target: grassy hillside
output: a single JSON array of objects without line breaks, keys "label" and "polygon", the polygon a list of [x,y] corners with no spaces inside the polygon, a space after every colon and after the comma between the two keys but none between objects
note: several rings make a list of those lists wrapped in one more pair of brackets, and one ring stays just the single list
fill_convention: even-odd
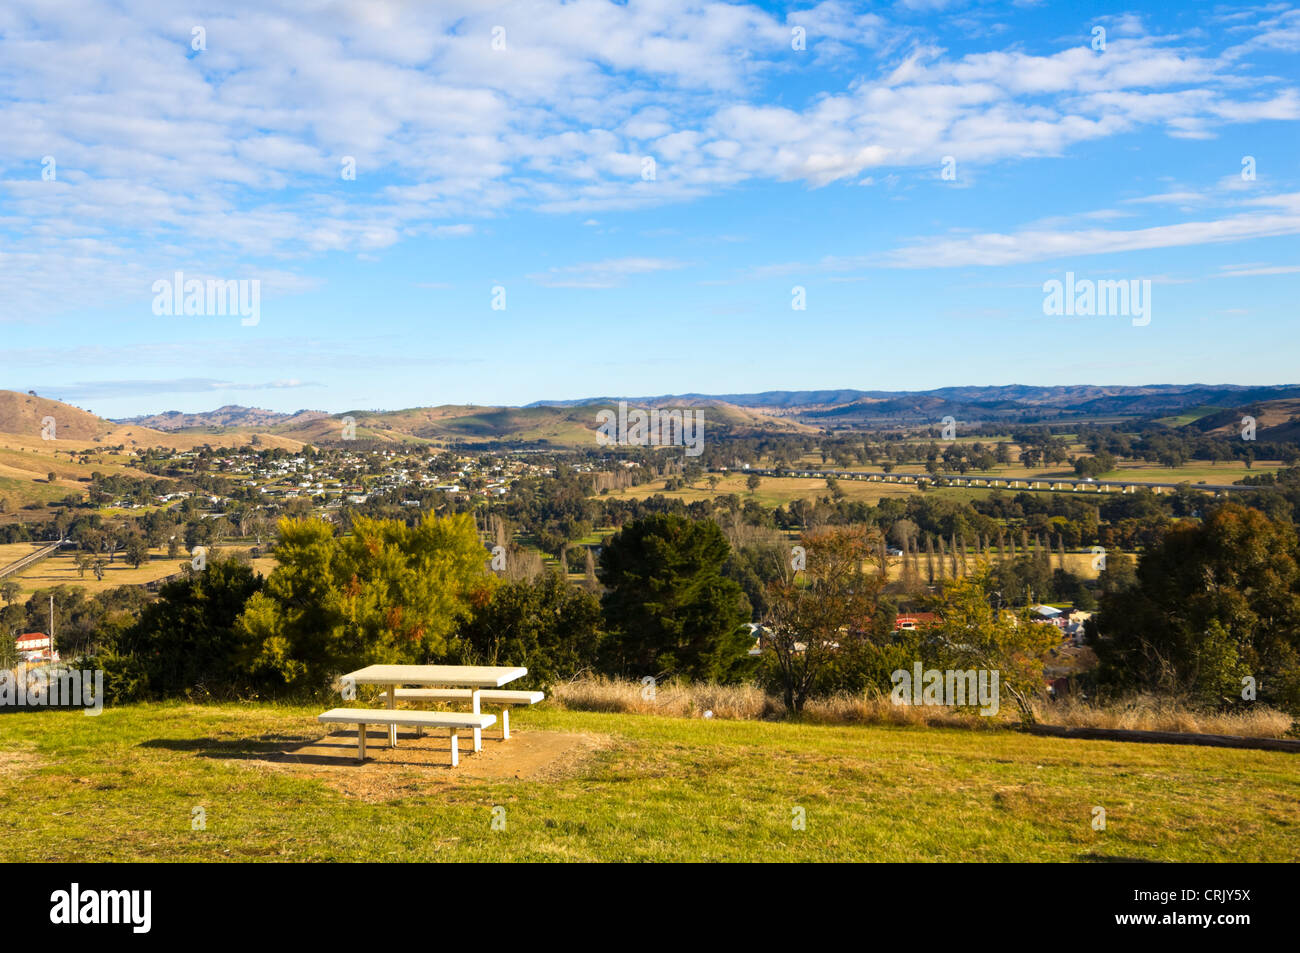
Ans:
[{"label": "grassy hillside", "polygon": [[1241,422],[1244,415],[1248,414],[1256,418],[1256,440],[1287,442],[1300,440],[1300,399],[1279,399],[1204,415],[1194,422],[1196,428],[1214,436],[1239,439],[1241,435]]},{"label": "grassy hillside", "polygon": [[113,424],[79,408],[58,401],[13,391],[0,391],[0,432],[16,434],[41,439],[44,418],[53,417],[55,421],[55,439],[89,440],[106,435],[114,429]]},{"label": "grassy hillside", "polygon": [[1224,410],[1218,407],[1202,406],[1188,409],[1176,414],[1155,419],[1155,423],[1173,427],[1179,427],[1190,424],[1214,414],[1220,413]]},{"label": "grassy hillside", "polygon": [[[166,433],[136,424],[118,424],[66,403],[12,391],[0,390],[0,448],[29,450],[50,454],[76,450],[98,451],[111,446],[121,445],[127,448],[148,447],[167,447],[184,450],[207,444],[249,443],[254,430],[232,431],[228,440],[214,439],[214,433]],[[302,442],[258,431],[264,446],[296,450],[301,448]],[[48,416],[54,419],[53,440],[42,437],[43,423]]]},{"label": "grassy hillside", "polygon": [[[418,740],[404,732],[395,753],[373,744],[375,759],[359,767],[352,733],[328,737],[313,718],[322,708],[164,704],[109,708],[96,718],[72,710],[0,714],[0,861],[283,860],[546,860],[1093,861],[1097,860],[1276,861],[1294,854],[1294,833],[1300,821],[1300,779],[1293,754],[1049,739],[1001,731],[823,726],[536,710],[518,712],[510,744],[486,737],[484,755],[466,754],[456,772],[446,766],[446,736]],[[1106,831],[1091,829],[1094,805],[1107,809]],[[493,807],[505,808],[506,830],[492,830]],[[194,808],[203,808],[206,830],[191,829]],[[793,829],[794,808],[806,812],[806,830]]]},{"label": "grassy hillside", "polygon": [[[598,411],[605,408],[617,409],[617,405],[598,401],[564,406],[494,407],[448,405],[381,412],[357,411],[301,422],[288,422],[273,429],[276,434],[305,442],[333,442],[341,439],[343,417],[350,416],[355,420],[355,438],[400,442],[473,443],[504,441],[523,443],[545,442],[564,447],[595,447]],[[699,407],[704,413],[705,433],[762,431],[811,432],[813,428],[755,409],[743,408],[716,401],[683,399],[664,402],[662,407]],[[632,404],[645,407],[651,404]]]}]

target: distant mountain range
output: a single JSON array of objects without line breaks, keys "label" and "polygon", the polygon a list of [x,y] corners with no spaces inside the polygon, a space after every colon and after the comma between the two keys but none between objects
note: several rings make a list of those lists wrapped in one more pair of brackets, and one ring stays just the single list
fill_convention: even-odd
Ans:
[{"label": "distant mountain range", "polygon": [[1066,385],[1049,387],[1025,385],[944,387],[926,391],[868,391],[849,389],[800,391],[768,391],[759,393],[710,395],[694,393],[653,397],[619,398],[607,397],[565,401],[537,401],[525,406],[567,407],[620,400],[653,404],[718,401],[743,407],[786,409],[819,407],[826,408],[884,403],[897,407],[934,405],[936,401],[957,405],[1004,407],[1015,405],[1109,412],[1132,408],[1142,413],[1210,404],[1233,405],[1255,401],[1300,396],[1300,385],[1274,385],[1268,386],[1191,384],[1187,385]]},{"label": "distant mountain range", "polygon": [[1258,440],[1300,440],[1300,385],[1243,386],[1194,384],[1127,386],[1076,385],[1045,387],[1023,385],[952,387],[910,392],[836,389],[712,395],[695,393],[649,397],[611,397],[535,402],[523,407],[455,405],[333,414],[308,409],[285,413],[230,404],[202,414],[171,411],[109,422],[69,405],[28,394],[0,391],[0,433],[33,436],[46,416],[56,417],[60,438],[180,446],[202,445],[226,435],[258,440],[265,447],[337,442],[349,417],[357,439],[397,442],[589,445],[594,439],[597,412],[625,400],[630,407],[707,407],[707,427],[710,434],[814,433],[828,429],[876,428],[939,423],[949,415],[964,425],[1048,423],[1118,420],[1154,420],[1203,432],[1228,432],[1239,426],[1243,413],[1258,417]]},{"label": "distant mountain range", "polygon": [[[1073,385],[1047,387],[1022,385],[949,387],[917,392],[840,390],[786,391],[718,395],[690,394],[625,399],[630,403],[652,405],[718,403],[761,410],[818,427],[844,427],[936,421],[949,414],[967,423],[1003,421],[1048,421],[1065,418],[1140,417],[1170,415],[1195,408],[1230,409],[1254,403],[1300,397],[1300,385],[1253,386],[1192,384],[1127,386]],[[618,397],[595,400],[534,402],[530,407],[571,407],[617,401]]]},{"label": "distant mountain range", "polygon": [[[584,427],[595,409],[625,401],[631,406],[710,406],[716,423],[728,429],[818,429],[936,422],[950,415],[967,424],[986,422],[1047,422],[1077,418],[1136,418],[1170,416],[1194,409],[1226,412],[1246,405],[1300,397],[1300,385],[1191,385],[1069,385],[1048,387],[1023,385],[946,387],[925,391],[878,391],[838,389],[712,395],[699,393],[634,397],[597,397],[572,400],[540,400],[521,407],[452,406],[379,412],[354,410],[350,415],[376,430],[435,439],[521,439],[523,431]],[[256,428],[310,440],[328,437],[342,415],[306,410],[289,413],[229,405],[204,413],[169,412],[118,420],[167,432]]]}]

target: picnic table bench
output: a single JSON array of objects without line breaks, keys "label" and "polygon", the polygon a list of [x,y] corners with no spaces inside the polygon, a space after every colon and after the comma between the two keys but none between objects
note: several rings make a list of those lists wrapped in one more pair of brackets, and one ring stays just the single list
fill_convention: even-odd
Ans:
[{"label": "picnic table bench", "polygon": [[[396,747],[398,726],[414,726],[421,735],[424,727],[446,727],[452,731],[452,766],[458,765],[458,730],[472,730],[475,753],[481,750],[482,729],[496,723],[495,715],[485,715],[479,710],[485,690],[498,690],[504,685],[527,674],[525,667],[433,665],[381,665],[372,665],[341,677],[344,687],[368,684],[387,686],[382,696],[386,704],[386,709],[336,708],[317,717],[322,723],[352,723],[358,725],[358,748],[361,761],[365,761],[365,726],[369,724],[387,725],[389,730],[389,747]],[[444,696],[424,696],[429,699],[469,701],[471,708],[470,713],[429,711],[395,710],[398,697],[420,698],[401,694],[408,691],[421,692],[452,692]],[[541,698],[541,692],[497,692],[494,696],[499,704],[530,703]],[[404,685],[433,686],[429,688],[404,689]],[[505,734],[508,738],[508,721]]]},{"label": "picnic table bench", "polygon": [[[536,704],[544,699],[544,693],[540,691],[518,690],[490,690],[477,692],[481,703],[501,707],[502,741],[509,740],[510,735],[509,720],[509,710],[511,706]],[[472,701],[472,690],[463,688],[389,688],[381,696],[389,707],[390,695],[397,701]]]},{"label": "picnic table bench", "polygon": [[335,708],[318,716],[318,722],[356,724],[358,729],[358,759],[363,763],[366,758],[366,725],[371,724],[382,724],[390,726],[390,746],[395,746],[393,735],[397,726],[442,727],[450,729],[451,763],[453,767],[458,765],[458,737],[460,730],[471,729],[478,731],[495,723],[495,715],[483,714],[421,711],[417,710],[391,711],[353,708]]}]

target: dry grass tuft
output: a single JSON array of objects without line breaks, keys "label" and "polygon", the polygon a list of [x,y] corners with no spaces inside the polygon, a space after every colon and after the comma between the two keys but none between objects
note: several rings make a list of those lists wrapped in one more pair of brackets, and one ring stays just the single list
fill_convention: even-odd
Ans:
[{"label": "dry grass tuft", "polygon": [[[702,717],[707,710],[718,718],[744,720],[772,720],[785,718],[788,712],[783,700],[754,685],[685,684],[671,681],[657,684],[651,697],[639,682],[599,677],[590,677],[554,685],[549,697],[561,707],[572,710],[658,715],[672,717]],[[820,724],[879,724],[954,725],[965,727],[987,727],[989,720],[976,714],[946,708],[893,706],[886,696],[874,697],[843,694],[808,701],[804,708],[803,721]]]},{"label": "dry grass tuft", "polygon": [[553,686],[550,697],[562,707],[573,710],[660,715],[675,717],[702,717],[705,711],[712,711],[715,717],[751,720],[778,717],[784,714],[784,704],[753,685],[682,684],[673,681],[654,685],[653,694],[638,682],[600,677],[589,677]]},{"label": "dry grass tuft", "polygon": [[[707,710],[719,719],[774,720],[789,716],[783,700],[754,685],[685,684],[671,681],[657,684],[652,695],[639,682],[601,677],[586,677],[553,686],[549,698],[559,706],[570,710],[701,718]],[[1066,727],[1085,727],[1281,738],[1291,729],[1293,718],[1282,711],[1261,707],[1240,714],[1196,710],[1179,701],[1142,695],[1098,707],[1072,699],[1057,701],[1039,700],[1033,706],[1035,717],[1041,723]],[[807,701],[801,720],[811,723],[832,725],[855,724],[954,727],[984,729],[1018,721],[1018,710],[1005,704],[997,716],[984,717],[974,709],[893,705],[886,694],[870,695],[841,694]]]},{"label": "dry grass tuft", "polygon": [[1281,738],[1286,736],[1293,723],[1292,716],[1279,710],[1261,706],[1242,712],[1219,712],[1194,709],[1180,700],[1141,694],[1099,706],[1073,699],[1064,699],[1055,702],[1039,701],[1033,705],[1036,718],[1043,723],[1057,726],[1177,732],[1265,738]]}]

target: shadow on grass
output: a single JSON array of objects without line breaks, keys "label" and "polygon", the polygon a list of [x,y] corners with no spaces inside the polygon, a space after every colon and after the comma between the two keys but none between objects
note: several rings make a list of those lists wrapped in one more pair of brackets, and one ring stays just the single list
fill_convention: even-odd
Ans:
[{"label": "shadow on grass", "polygon": [[[140,743],[140,747],[192,753],[208,758],[302,765],[362,767],[357,758],[358,744],[355,730],[335,732],[323,738],[305,738],[299,735],[262,735],[255,739],[222,739],[210,738],[152,739]],[[378,761],[390,764],[424,768],[450,766],[439,762],[450,760],[449,739],[429,735],[419,736],[414,732],[398,732],[399,747],[389,749],[387,730],[367,730],[367,763]],[[402,754],[426,756],[415,760],[403,760]],[[468,753],[461,747],[462,756]]]},{"label": "shadow on grass", "polygon": [[196,752],[208,756],[222,756],[226,754],[251,754],[261,752],[281,751],[285,749],[286,743],[309,744],[309,739],[294,735],[263,735],[256,739],[238,739],[224,740],[211,738],[161,739],[148,740],[140,743],[139,747]]},{"label": "shadow on grass", "polygon": [[1081,862],[1102,863],[1129,863],[1152,864],[1166,863],[1167,861],[1144,858],[1106,855],[1094,853],[1080,854],[1076,859]]}]

